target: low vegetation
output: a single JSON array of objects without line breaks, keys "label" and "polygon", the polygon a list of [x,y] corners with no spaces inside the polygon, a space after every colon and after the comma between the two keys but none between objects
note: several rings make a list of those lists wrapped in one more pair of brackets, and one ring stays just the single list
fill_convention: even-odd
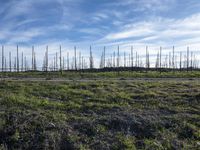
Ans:
[{"label": "low vegetation", "polygon": [[109,71],[111,72],[106,71],[104,72],[96,70],[93,71],[63,71],[62,73],[60,72],[44,72],[40,71],[36,72],[37,71],[31,72],[32,71],[28,72],[0,72],[0,77],[5,78],[11,77],[16,78],[48,78],[46,79],[59,78],[78,79],[87,78],[91,79],[92,78],[96,78],[100,79],[105,78],[200,78],[200,71],[177,71],[179,70],[171,71],[161,71],[163,72],[157,71],[147,71],[143,70],[139,71]]},{"label": "low vegetation", "polygon": [[187,80],[149,81],[133,81],[117,80],[82,81],[54,82],[46,81],[0,81],[0,149],[95,149],[192,149],[198,149],[200,145],[200,83],[192,80]]}]

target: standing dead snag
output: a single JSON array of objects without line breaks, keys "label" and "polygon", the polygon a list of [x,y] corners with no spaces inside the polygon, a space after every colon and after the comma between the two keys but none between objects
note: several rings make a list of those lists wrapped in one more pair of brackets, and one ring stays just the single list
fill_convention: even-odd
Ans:
[{"label": "standing dead snag", "polygon": [[160,64],[159,65],[161,70],[162,66],[162,47],[160,47],[160,57],[159,61],[160,59]]},{"label": "standing dead snag", "polygon": [[118,69],[120,65],[120,56],[119,49],[119,45],[118,47],[118,51],[117,64]]},{"label": "standing dead snag", "polygon": [[90,64],[90,69],[93,69],[94,66],[93,61],[92,49],[90,45],[90,56],[89,60]]},{"label": "standing dead snag", "polygon": [[146,70],[147,72],[150,67],[150,63],[149,56],[148,46],[146,46]]},{"label": "standing dead snag", "polygon": [[172,57],[172,66],[174,71],[175,69],[175,47],[173,45],[173,50],[172,54],[173,52]]},{"label": "standing dead snag", "polygon": [[23,65],[24,62],[23,57],[24,59],[23,53],[22,51],[21,62],[21,72],[25,71],[23,69],[24,65],[23,67],[24,63]]},{"label": "standing dead snag", "polygon": [[131,46],[131,67],[133,71],[133,46]]},{"label": "standing dead snag", "polygon": [[106,66],[106,53],[105,55],[106,51],[106,47],[104,46],[103,59],[103,68],[107,67]]},{"label": "standing dead snag", "polygon": [[27,64],[26,55],[24,58],[25,68],[25,73],[27,70]]},{"label": "standing dead snag", "polygon": [[160,53],[159,58],[159,69],[161,74],[162,70],[162,47],[160,47],[160,50],[159,55]]},{"label": "standing dead snag", "polygon": [[69,52],[67,52],[67,70],[69,70]]},{"label": "standing dead snag", "polygon": [[180,72],[182,69],[182,52],[180,52]]},{"label": "standing dead snag", "polygon": [[113,67],[115,68],[116,67],[115,62],[116,58],[115,57],[115,52],[114,50],[113,57]]},{"label": "standing dead snag", "polygon": [[46,50],[45,59],[45,71],[48,72],[48,46],[46,46]]},{"label": "standing dead snag", "polygon": [[189,47],[187,47],[187,71],[189,71]]},{"label": "standing dead snag", "polygon": [[36,53],[34,51],[34,68],[35,72],[37,69],[36,57]]},{"label": "standing dead snag", "polygon": [[19,72],[19,57],[18,44],[17,47],[17,72]]},{"label": "standing dead snag", "polygon": [[62,55],[61,50],[62,50],[60,45],[60,72],[62,75]]},{"label": "standing dead snag", "polygon": [[82,69],[81,66],[81,60],[82,60],[81,56],[81,52],[79,52],[79,60],[77,61],[79,61],[78,65],[78,69],[81,70]]},{"label": "standing dead snag", "polygon": [[4,46],[2,46],[2,72],[4,72]]},{"label": "standing dead snag", "polygon": [[191,72],[193,69],[193,52],[191,52],[190,63]]},{"label": "standing dead snag", "polygon": [[76,50],[76,45],[74,48],[74,65],[76,71],[77,69],[77,63]]},{"label": "standing dead snag", "polygon": [[9,64],[10,72],[12,72],[12,68],[11,57],[11,52],[9,52]]},{"label": "standing dead snag", "polygon": [[34,51],[34,46],[32,46],[32,70],[34,70],[34,64],[33,66],[34,62],[34,57],[33,59]]}]

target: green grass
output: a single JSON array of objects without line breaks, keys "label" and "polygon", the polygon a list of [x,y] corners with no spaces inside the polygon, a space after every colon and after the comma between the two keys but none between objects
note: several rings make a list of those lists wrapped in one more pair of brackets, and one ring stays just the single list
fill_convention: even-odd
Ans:
[{"label": "green grass", "polygon": [[170,71],[166,72],[152,71],[144,72],[146,71],[132,71],[110,72],[90,72],[84,71],[86,72],[64,72],[63,71],[62,76],[60,72],[18,72],[20,73],[15,72],[9,73],[11,72],[4,73],[0,73],[1,76],[4,77],[24,77],[24,78],[28,77],[41,78],[45,78],[48,80],[52,79],[53,78],[66,78],[70,79],[79,78],[103,78],[141,78],[200,78],[200,71],[188,71],[190,72],[184,71]]},{"label": "green grass", "polygon": [[0,81],[0,149],[195,149],[199,149],[200,133],[200,82],[182,80],[178,81],[173,80],[165,81],[138,81],[112,80],[106,81],[101,80],[84,82],[79,81],[69,82],[54,82],[4,81]]}]

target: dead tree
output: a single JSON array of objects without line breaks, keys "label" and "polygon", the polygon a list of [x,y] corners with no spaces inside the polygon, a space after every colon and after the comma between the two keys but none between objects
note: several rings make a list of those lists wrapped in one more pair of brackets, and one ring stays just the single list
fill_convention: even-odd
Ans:
[{"label": "dead tree", "polygon": [[63,58],[62,61],[63,59],[62,70],[65,70],[65,59],[63,55]]},{"label": "dead tree", "polygon": [[173,45],[173,50],[172,54],[173,52],[172,57],[172,66],[174,71],[175,67],[175,47]]},{"label": "dead tree", "polygon": [[180,50],[180,72],[182,69],[182,52]]},{"label": "dead tree", "polygon": [[10,72],[12,72],[12,67],[11,56],[11,52],[9,52],[9,64]]},{"label": "dead tree", "polygon": [[148,70],[150,66],[149,61],[149,57],[148,46],[146,46],[146,70]]},{"label": "dead tree", "polygon": [[77,69],[77,62],[76,49],[76,45],[74,48],[74,65],[76,71]]},{"label": "dead tree", "polygon": [[25,68],[25,73],[27,70],[27,64],[26,55],[24,58]]},{"label": "dead tree", "polygon": [[118,51],[117,64],[118,69],[120,66],[120,51],[119,53],[120,50],[118,45]]},{"label": "dead tree", "polygon": [[81,52],[79,52],[79,62],[78,69],[81,70]]},{"label": "dead tree", "polygon": [[34,69],[36,72],[37,68],[36,55],[35,51],[34,54]]},{"label": "dead tree", "polygon": [[115,52],[114,50],[113,57],[113,66],[115,69],[116,65],[115,63],[116,59]]},{"label": "dead tree", "polygon": [[131,66],[133,70],[133,46],[131,46]]},{"label": "dead tree", "polygon": [[155,67],[157,70],[159,67],[159,61],[160,63],[159,58],[159,53],[158,51],[157,55]]},{"label": "dead tree", "polygon": [[56,72],[58,69],[58,53],[56,51],[56,64],[55,62],[56,66]]},{"label": "dead tree", "polygon": [[69,52],[67,52],[67,70],[69,70]]},{"label": "dead tree", "polygon": [[5,55],[5,67],[4,65],[5,70],[3,71],[7,72],[7,60]]},{"label": "dead tree", "polygon": [[60,71],[62,75],[62,49],[60,45]]},{"label": "dead tree", "polygon": [[171,52],[169,52],[169,63],[168,61],[169,64],[168,66],[170,70],[171,67],[171,63],[172,65],[171,60]]},{"label": "dead tree", "polygon": [[23,57],[23,53],[22,51],[21,62],[21,70],[23,73],[23,68],[24,66],[23,67],[24,63],[24,59],[23,61],[24,55]]},{"label": "dead tree", "polygon": [[135,67],[138,67],[138,55],[136,50],[136,56],[135,63]]},{"label": "dead tree", "polygon": [[124,51],[124,67],[126,67],[126,53]]},{"label": "dead tree", "polygon": [[48,72],[48,46],[46,46],[46,52],[45,59],[46,57],[45,61],[46,59],[45,64],[45,71]]},{"label": "dead tree", "polygon": [[17,71],[17,60],[15,56],[14,63],[14,71]]},{"label": "dead tree", "polygon": [[4,72],[4,46],[2,46],[2,72]]},{"label": "dead tree", "polygon": [[187,71],[189,71],[189,47],[187,47]]},{"label": "dead tree", "polygon": [[19,72],[19,57],[18,44],[17,47],[17,72]]},{"label": "dead tree", "polygon": [[34,46],[32,46],[32,69],[34,72]]},{"label": "dead tree", "polygon": [[105,69],[106,65],[106,53],[105,55],[106,51],[106,47],[104,46],[103,59],[103,66]]},{"label": "dead tree", "polygon": [[90,56],[89,60],[90,64],[90,69],[93,69],[94,68],[94,64],[93,60],[92,49],[90,45]]},{"label": "dead tree", "polygon": [[193,69],[193,52],[191,52],[190,63],[191,72]]},{"label": "dead tree", "polygon": [[160,70],[162,67],[162,47],[160,47],[160,56],[159,61],[160,59],[160,65],[159,63]]},{"label": "dead tree", "polygon": [[104,53],[103,51],[101,56],[100,63],[100,68],[104,68]]}]

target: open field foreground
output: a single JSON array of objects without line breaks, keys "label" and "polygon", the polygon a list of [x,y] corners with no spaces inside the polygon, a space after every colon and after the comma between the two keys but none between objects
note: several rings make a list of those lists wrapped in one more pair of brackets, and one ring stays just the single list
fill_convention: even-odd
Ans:
[{"label": "open field foreground", "polygon": [[36,81],[0,81],[0,149],[72,149],[172,149],[189,149],[196,150],[200,148],[200,82],[197,80],[190,80],[186,79],[178,80],[134,80],[89,80],[86,82],[81,81],[51,82],[47,80],[46,82]]}]

